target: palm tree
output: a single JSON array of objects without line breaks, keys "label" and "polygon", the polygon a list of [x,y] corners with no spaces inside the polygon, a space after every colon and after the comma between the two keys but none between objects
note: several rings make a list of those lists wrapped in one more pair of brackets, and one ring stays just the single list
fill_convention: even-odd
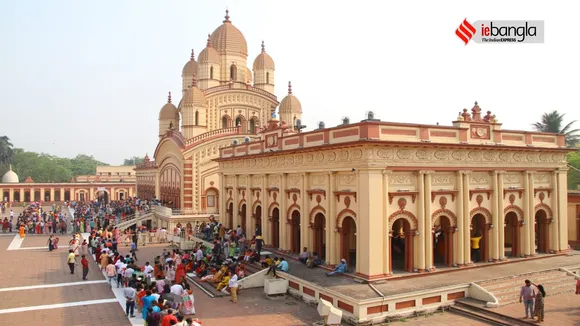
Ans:
[{"label": "palm tree", "polygon": [[569,122],[566,126],[562,128],[565,113],[560,113],[556,110],[553,111],[548,113],[543,114],[540,122],[537,122],[532,125],[536,131],[543,132],[557,133],[565,135],[566,139],[566,144],[568,147],[572,147],[576,145],[580,140],[577,134],[580,130],[580,129],[571,129],[576,120]]},{"label": "palm tree", "polygon": [[0,164],[5,165],[12,163],[13,156],[14,154],[13,149],[13,145],[10,141],[9,137],[5,136],[1,136],[3,137],[0,137]]}]

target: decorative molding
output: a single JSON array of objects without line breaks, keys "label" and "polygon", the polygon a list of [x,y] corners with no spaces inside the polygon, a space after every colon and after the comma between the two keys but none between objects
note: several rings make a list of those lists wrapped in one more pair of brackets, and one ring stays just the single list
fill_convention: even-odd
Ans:
[{"label": "decorative molding", "polygon": [[322,213],[326,219],[326,211],[324,207],[320,205],[317,205],[311,209],[309,216],[309,221],[312,226],[315,222],[314,219],[317,213]]},{"label": "decorative molding", "polygon": [[290,205],[287,210],[287,214],[286,219],[287,219],[287,223],[291,223],[291,213],[293,213],[293,211],[298,211],[300,215],[301,214],[301,210],[300,206],[295,203],[294,203]]},{"label": "decorative molding", "polygon": [[346,218],[348,216],[352,217],[354,220],[356,225],[357,218],[357,214],[352,210],[348,208],[345,208],[338,213],[336,219],[336,224],[337,228],[341,229],[342,228],[341,225],[345,217]]},{"label": "decorative molding", "polygon": [[270,196],[271,192],[278,192],[279,190],[279,188],[277,187],[268,187],[270,188],[266,188],[267,192],[268,192],[268,196]]},{"label": "decorative molding", "polygon": [[519,196],[519,199],[521,199],[523,195],[524,189],[525,188],[516,188],[508,189],[510,188],[507,188],[503,189],[503,198],[505,199],[507,193],[512,192],[517,192]]},{"label": "decorative molding", "polygon": [[475,215],[480,214],[484,216],[487,225],[488,224],[492,224],[492,215],[490,211],[487,208],[483,207],[477,207],[473,209],[472,209],[469,214],[469,219],[470,223]]},{"label": "decorative molding", "polygon": [[504,225],[505,223],[505,216],[510,212],[514,212],[517,216],[519,221],[522,222],[524,221],[524,213],[522,209],[519,206],[515,205],[511,204],[513,205],[508,205],[508,206],[504,208]]},{"label": "decorative molding", "polygon": [[469,199],[471,202],[473,195],[473,194],[480,193],[485,193],[487,196],[487,200],[490,200],[491,198],[491,194],[493,193],[493,189],[472,189],[470,190],[469,191]]},{"label": "decorative molding", "polygon": [[337,200],[337,202],[340,202],[340,197],[341,195],[346,196],[353,196],[355,200],[356,203],[357,201],[357,192],[351,191],[334,191],[333,193],[335,196]]},{"label": "decorative molding", "polygon": [[397,210],[390,215],[388,219],[389,226],[389,230],[391,230],[392,232],[394,222],[400,218],[402,218],[408,221],[410,226],[411,231],[412,230],[416,230],[418,226],[418,221],[414,214],[408,211],[404,210]]},{"label": "decorative molding", "polygon": [[544,203],[539,203],[541,204],[537,204],[534,208],[534,216],[540,210],[544,210],[546,213],[546,217],[548,220],[552,220],[553,218],[553,214],[552,210],[549,206]]},{"label": "decorative molding", "polygon": [[450,195],[453,203],[455,199],[458,192],[458,190],[439,190],[437,191],[431,191],[431,200],[433,204],[437,195]]},{"label": "decorative molding", "polygon": [[431,217],[431,221],[432,225],[434,225],[437,218],[438,218],[442,216],[448,217],[450,220],[452,228],[453,227],[457,227],[457,218],[455,214],[450,210],[448,209],[442,208],[437,210],[433,213]]},{"label": "decorative molding", "polygon": [[223,188],[226,190],[231,190],[234,188],[231,186],[227,186]]},{"label": "decorative molding", "polygon": [[553,190],[553,188],[543,188],[539,187],[541,188],[534,188],[534,198],[535,198],[537,193],[539,192],[543,192],[543,191],[547,192],[547,195],[549,199],[551,194],[551,193]]},{"label": "decorative molding", "polygon": [[300,189],[296,188],[288,188],[290,189],[285,189],[286,195],[287,193],[287,198],[290,199],[290,195],[294,193],[297,193],[299,196],[301,192]]},{"label": "decorative molding", "polygon": [[306,191],[308,195],[310,200],[312,200],[313,194],[319,194],[324,196],[324,199],[326,199],[326,190],[322,189],[309,189],[311,190],[306,190]]},{"label": "decorative molding", "polygon": [[393,200],[394,197],[399,196],[404,197],[408,196],[411,197],[412,201],[414,204],[418,195],[418,191],[399,191],[397,192],[389,192],[388,194],[389,200],[389,204],[392,204]]}]

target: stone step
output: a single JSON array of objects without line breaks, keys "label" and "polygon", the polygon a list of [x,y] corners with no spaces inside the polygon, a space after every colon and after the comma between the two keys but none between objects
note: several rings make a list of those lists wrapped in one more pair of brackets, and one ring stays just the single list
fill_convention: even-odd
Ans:
[{"label": "stone step", "polygon": [[[544,286],[544,287],[547,292],[557,288],[564,287],[572,287],[575,285],[575,281],[572,279],[556,279],[554,280],[547,280],[535,284],[540,284]],[[514,292],[519,294],[521,289],[522,285],[514,285],[510,284],[505,286],[492,289],[484,288],[496,296],[505,293],[510,293]]]},{"label": "stone step", "polygon": [[[511,295],[506,295],[498,297],[496,297],[501,306],[509,305],[510,304],[515,303],[519,303],[519,291],[517,294]],[[574,291],[574,288],[567,287],[563,287],[553,291],[547,293],[548,298],[550,296],[557,295],[565,293],[570,293]]]},{"label": "stone step", "polygon": [[502,281],[517,280],[533,279],[540,278],[546,275],[552,275],[557,274],[562,275],[566,275],[566,273],[558,270],[545,270],[547,271],[532,272],[518,275],[514,275],[500,278],[490,279],[482,281],[476,283],[481,286],[485,286],[488,284],[492,284],[497,283]]},{"label": "stone step", "polygon": [[450,312],[461,315],[468,318],[484,322],[485,324],[503,326],[511,325],[503,321],[495,318],[486,314],[470,310],[470,309],[458,305],[450,306]]},{"label": "stone step", "polygon": [[534,275],[528,275],[514,276],[507,278],[496,279],[487,281],[479,282],[477,284],[489,290],[497,287],[501,287],[505,284],[523,284],[526,279],[529,279],[536,284],[540,283],[545,280],[562,278],[567,276],[565,272],[557,271],[549,271],[551,272],[542,273]]},{"label": "stone step", "polygon": [[485,303],[471,298],[467,298],[455,301],[453,308],[460,308],[464,310],[464,311],[477,313],[478,315],[482,315],[486,318],[487,323],[494,325],[530,325],[530,323],[524,320],[501,314],[494,311],[485,307]]}]

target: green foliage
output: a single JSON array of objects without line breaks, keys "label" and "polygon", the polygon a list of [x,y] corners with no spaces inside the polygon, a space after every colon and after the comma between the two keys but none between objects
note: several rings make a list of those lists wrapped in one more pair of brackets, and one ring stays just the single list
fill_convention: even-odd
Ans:
[{"label": "green foliage", "polygon": [[[22,149],[17,148],[13,150],[12,166],[13,171],[19,175],[21,183],[28,175],[36,182],[42,183],[49,182],[68,182],[74,177],[81,175],[95,175],[97,165],[108,165],[95,159],[94,157],[82,154],[77,155],[74,159],[63,158],[44,153],[29,152]],[[4,164],[0,168],[0,175],[3,175],[8,169],[8,165]]]},{"label": "green foliage", "polygon": [[132,157],[124,160],[123,166],[132,166],[143,162],[144,158],[145,157],[140,157],[134,156]]},{"label": "green foliage", "polygon": [[566,137],[566,143],[568,147],[572,147],[576,145],[580,140],[578,135],[579,129],[572,129],[572,125],[576,122],[576,120],[569,122],[566,126],[562,127],[564,123],[564,113],[560,113],[556,110],[543,114],[540,122],[532,124],[533,128],[537,131],[564,134]]},{"label": "green foliage", "polygon": [[12,162],[13,156],[13,145],[10,140],[9,137],[5,136],[1,136],[0,139],[0,164],[3,165],[8,165]]},{"label": "green foliage", "polygon": [[568,172],[568,189],[572,189],[577,190],[580,183],[580,151],[575,151],[577,152],[569,153],[567,158],[568,162],[571,166]]}]

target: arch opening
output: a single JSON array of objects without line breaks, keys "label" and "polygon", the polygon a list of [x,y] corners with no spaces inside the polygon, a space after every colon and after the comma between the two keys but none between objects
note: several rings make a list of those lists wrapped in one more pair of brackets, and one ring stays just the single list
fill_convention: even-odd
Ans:
[{"label": "arch opening", "polygon": [[247,233],[247,225],[246,227],[247,220],[246,215],[247,205],[245,204],[244,203],[241,207],[240,213],[241,227],[243,234],[246,235]]},{"label": "arch opening", "polygon": [[454,241],[453,241],[455,229],[449,217],[442,215],[437,218],[434,223],[432,235],[433,251],[433,266],[441,265],[451,267],[453,264],[453,249]]},{"label": "arch opening", "polygon": [[354,218],[350,216],[346,216],[342,221],[341,230],[341,258],[345,258],[349,267],[356,268],[357,249],[356,244],[356,238],[357,234],[356,225]]},{"label": "arch opening", "polygon": [[487,262],[489,259],[489,226],[486,222],[486,219],[484,215],[480,213],[476,213],[472,218],[470,227],[471,231],[470,241],[471,255],[471,261],[475,263],[480,262]]},{"label": "arch opening", "polygon": [[256,227],[255,236],[262,236],[262,207],[261,205],[257,205],[255,209]]},{"label": "arch opening", "polygon": [[520,238],[520,232],[521,226],[516,213],[511,211],[505,215],[504,232],[504,252],[506,257],[519,257],[521,253]]},{"label": "arch opening", "polygon": [[414,266],[414,251],[413,249],[414,233],[408,220],[402,217],[395,220],[392,225],[392,231],[390,251],[390,268],[393,272],[398,271],[413,272]]},{"label": "arch opening", "polygon": [[295,253],[299,253],[301,252],[300,243],[300,220],[301,216],[299,211],[295,210],[292,212],[291,219],[291,252]]},{"label": "arch opening", "polygon": [[536,252],[541,253],[549,253],[549,226],[550,222],[548,218],[545,210],[541,209],[536,212],[535,217],[535,240]]},{"label": "arch opening", "polygon": [[320,257],[321,261],[326,261],[326,231],[325,233],[326,225],[326,219],[323,213],[317,213],[314,218],[313,233],[314,238],[313,245],[314,243],[313,253],[315,253]]},{"label": "arch opening", "polygon": [[275,249],[280,247],[280,241],[279,243],[280,236],[279,231],[280,233],[280,212],[278,207],[275,207],[272,212],[272,245]]},{"label": "arch opening", "polygon": [[233,203],[231,203],[229,204],[228,213],[228,221],[227,226],[229,229],[233,229],[234,225],[233,218],[233,212],[234,206],[233,208]]}]

